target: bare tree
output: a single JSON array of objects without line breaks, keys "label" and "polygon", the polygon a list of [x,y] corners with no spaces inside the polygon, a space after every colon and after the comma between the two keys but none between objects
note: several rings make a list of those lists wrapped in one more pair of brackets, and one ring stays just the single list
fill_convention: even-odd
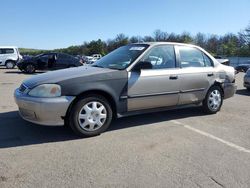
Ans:
[{"label": "bare tree", "polygon": [[154,37],[155,41],[167,41],[168,40],[168,36],[167,32],[162,32],[162,31],[158,29],[158,31],[157,29],[154,33]]},{"label": "bare tree", "polygon": [[200,33],[197,33],[194,39],[195,44],[203,48],[205,48],[206,44],[206,38],[205,34],[198,32]]},{"label": "bare tree", "polygon": [[250,23],[243,31],[239,32],[239,37],[241,42],[246,45],[250,48]]}]

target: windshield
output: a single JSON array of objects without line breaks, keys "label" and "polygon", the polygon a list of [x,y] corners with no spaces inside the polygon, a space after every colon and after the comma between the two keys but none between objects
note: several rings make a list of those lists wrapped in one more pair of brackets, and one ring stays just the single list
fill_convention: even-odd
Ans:
[{"label": "windshield", "polygon": [[39,54],[33,57],[38,58],[46,54]]},{"label": "windshield", "polygon": [[108,54],[93,64],[92,66],[99,67],[107,68],[116,69],[122,70],[126,68],[132,63],[147,49],[149,45],[145,44],[129,44],[131,45],[124,46],[117,49]]}]

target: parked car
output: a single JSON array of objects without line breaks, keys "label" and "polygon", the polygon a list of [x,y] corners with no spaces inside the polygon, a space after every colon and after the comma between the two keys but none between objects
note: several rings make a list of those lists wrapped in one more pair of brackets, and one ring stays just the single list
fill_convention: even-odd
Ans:
[{"label": "parked car", "polygon": [[92,57],[92,58],[88,60],[87,64],[91,64],[95,63],[98,59],[99,58]]},{"label": "parked car", "polygon": [[34,57],[24,59],[21,61],[17,63],[18,68],[22,71],[29,74],[33,73],[37,70],[50,70],[65,69],[65,68],[81,66],[80,60],[70,55],[62,53],[43,53],[45,54],[41,54]]},{"label": "parked car", "polygon": [[102,58],[102,55],[100,54],[94,54],[90,56],[92,56],[92,57],[98,60]]},{"label": "parked car", "polygon": [[39,124],[46,125],[61,125],[68,124],[79,136],[92,136],[100,134],[108,128],[113,118],[166,109],[192,105],[202,105],[205,112],[211,114],[217,113],[221,108],[223,100],[233,96],[236,89],[234,68],[229,66],[222,65],[207,52],[198,46],[176,43],[163,43],[157,42],[153,43],[131,44],[119,48],[110,53],[92,65],[46,73],[41,75],[37,75],[23,82],[21,86],[15,90],[15,99],[21,115],[25,120]]},{"label": "parked car", "polygon": [[89,62],[94,58],[91,56],[82,56],[83,62],[85,64],[91,64]]},{"label": "parked car", "polygon": [[237,66],[236,65],[235,70],[238,72],[242,72],[246,73],[249,68],[250,68],[250,64],[241,64]]},{"label": "parked car", "polygon": [[223,58],[220,56],[214,56],[214,57],[218,62],[222,64],[227,65],[229,66],[230,64],[230,60],[225,58]]},{"label": "parked car", "polygon": [[76,55],[75,58],[78,59],[81,64],[84,64],[84,60],[82,56],[80,55]]},{"label": "parked car", "polygon": [[249,68],[244,77],[244,87],[248,90],[250,91],[250,70]]},{"label": "parked car", "polygon": [[0,66],[4,66],[9,69],[13,69],[18,61],[22,59],[22,56],[21,56],[17,47],[9,46],[0,46]]}]

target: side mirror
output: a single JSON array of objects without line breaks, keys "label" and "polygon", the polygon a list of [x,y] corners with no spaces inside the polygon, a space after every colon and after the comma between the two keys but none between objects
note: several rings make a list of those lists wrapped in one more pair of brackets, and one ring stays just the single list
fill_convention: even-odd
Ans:
[{"label": "side mirror", "polygon": [[134,66],[133,70],[138,71],[145,69],[152,69],[152,64],[149,62],[145,61],[141,61],[139,62]]}]

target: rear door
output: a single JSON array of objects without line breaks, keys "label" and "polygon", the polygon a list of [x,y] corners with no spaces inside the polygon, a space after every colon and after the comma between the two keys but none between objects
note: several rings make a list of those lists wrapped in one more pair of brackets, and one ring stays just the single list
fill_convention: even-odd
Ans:
[{"label": "rear door", "polygon": [[5,65],[5,62],[8,60],[15,60],[16,57],[14,55],[14,49],[12,48],[3,48],[1,49],[0,50],[0,63],[1,61],[2,65]]},{"label": "rear door", "polygon": [[161,46],[156,46],[149,50],[149,51],[140,61],[146,61],[152,63],[152,69],[148,69],[137,71],[132,69],[129,73],[128,84],[128,111],[132,111],[145,109],[149,109],[161,107],[172,106],[177,105],[179,97],[179,87],[180,83],[178,77],[179,68],[176,68],[176,61],[174,49],[173,45],[159,45]]},{"label": "rear door", "polygon": [[57,56],[56,64],[55,69],[60,69],[67,68],[73,65],[74,65],[74,61],[73,63],[71,56],[66,54],[60,54],[60,52]]},{"label": "rear door", "polygon": [[204,53],[200,50],[198,48],[186,46],[176,46],[178,57],[179,64],[181,69],[179,77],[180,81],[180,96],[179,103],[180,105],[194,103],[202,101],[205,97],[208,89],[213,83],[215,78],[215,74],[212,60]]},{"label": "rear door", "polygon": [[4,61],[4,56],[3,51],[4,50],[0,49],[0,65],[4,65],[2,64]]}]

